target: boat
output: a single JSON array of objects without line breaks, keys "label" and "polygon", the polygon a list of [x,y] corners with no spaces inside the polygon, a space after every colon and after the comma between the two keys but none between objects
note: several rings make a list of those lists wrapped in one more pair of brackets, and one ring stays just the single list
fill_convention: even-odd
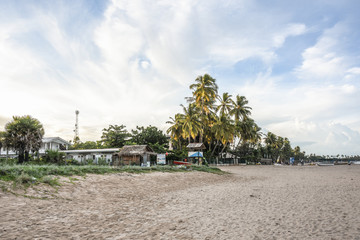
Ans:
[{"label": "boat", "polygon": [[178,165],[191,165],[191,163],[190,162],[178,161],[173,161],[173,164]]},{"label": "boat", "polygon": [[360,161],[355,161],[351,162],[351,164],[358,165],[360,165]]},{"label": "boat", "polygon": [[323,162],[321,163],[317,163],[318,166],[334,166],[334,163]]}]

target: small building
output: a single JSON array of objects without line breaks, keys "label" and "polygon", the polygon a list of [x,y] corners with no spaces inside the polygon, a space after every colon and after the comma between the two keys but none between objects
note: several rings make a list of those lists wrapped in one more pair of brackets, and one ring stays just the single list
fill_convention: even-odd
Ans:
[{"label": "small building", "polygon": [[68,159],[72,159],[77,161],[80,163],[87,163],[91,162],[98,165],[99,161],[106,161],[106,163],[111,164],[113,154],[120,151],[120,148],[109,148],[105,149],[86,149],[72,150],[68,150],[58,151],[64,153],[65,153],[65,158]]},{"label": "small building", "polygon": [[261,158],[260,161],[261,164],[264,165],[272,165],[273,163],[272,159],[265,158]]},{"label": "small building", "polygon": [[188,153],[189,162],[198,163],[199,165],[201,161],[202,163],[203,155],[203,150],[206,149],[205,145],[202,143],[190,143],[187,145]]},{"label": "small building", "polygon": [[114,153],[113,156],[113,165],[118,166],[129,165],[133,165],[150,166],[151,164],[151,156],[156,156],[157,154],[147,145],[127,145],[122,148],[119,153]]}]

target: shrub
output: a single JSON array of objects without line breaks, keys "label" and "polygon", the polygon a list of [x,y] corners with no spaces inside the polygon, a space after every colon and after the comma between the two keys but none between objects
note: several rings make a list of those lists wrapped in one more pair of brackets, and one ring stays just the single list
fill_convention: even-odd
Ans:
[{"label": "shrub", "polygon": [[44,159],[46,163],[51,163],[61,165],[65,164],[65,154],[56,150],[46,150],[45,155],[43,159]]}]

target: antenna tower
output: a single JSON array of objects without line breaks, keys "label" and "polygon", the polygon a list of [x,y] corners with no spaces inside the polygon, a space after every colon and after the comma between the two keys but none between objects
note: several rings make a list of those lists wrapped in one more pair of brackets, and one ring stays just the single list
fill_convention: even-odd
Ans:
[{"label": "antenna tower", "polygon": [[80,140],[79,135],[79,131],[78,118],[79,112],[77,109],[75,112],[76,116],[75,131],[74,129],[75,134],[74,139],[74,143],[76,143]]}]

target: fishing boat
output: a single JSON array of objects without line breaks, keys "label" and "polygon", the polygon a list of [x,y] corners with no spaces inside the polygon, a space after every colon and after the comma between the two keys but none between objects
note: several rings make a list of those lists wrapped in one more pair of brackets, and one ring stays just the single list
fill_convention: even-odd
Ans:
[{"label": "fishing boat", "polygon": [[178,165],[186,165],[184,166],[188,165],[192,165],[191,164],[190,162],[180,161],[173,161],[173,164]]},{"label": "fishing boat", "polygon": [[317,165],[320,166],[334,166],[334,163],[330,162],[318,162]]}]

